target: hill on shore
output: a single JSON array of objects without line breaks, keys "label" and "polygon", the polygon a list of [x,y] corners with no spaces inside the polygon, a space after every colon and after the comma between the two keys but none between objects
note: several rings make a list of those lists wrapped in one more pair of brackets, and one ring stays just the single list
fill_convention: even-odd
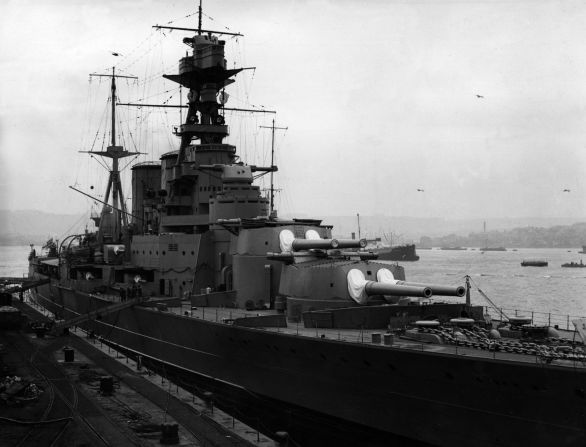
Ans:
[{"label": "hill on shore", "polygon": [[46,213],[46,212],[31,210],[19,210],[15,211],[7,210],[0,210],[0,245],[27,245],[32,243],[36,245],[43,244],[50,238],[61,239],[69,234],[82,232],[87,222],[87,215],[83,214],[75,215]]},{"label": "hill on shore", "polygon": [[586,223],[576,223],[572,225],[563,226],[559,225],[546,228],[533,226],[516,228],[509,230],[471,233],[467,236],[461,236],[454,234],[436,238],[426,237],[421,237],[419,245],[423,247],[437,246],[442,247],[487,247],[532,248],[579,248],[586,244]]},{"label": "hill on shore", "polygon": [[[495,246],[537,248],[541,247],[578,248],[586,243],[586,223],[577,223],[575,219],[511,218],[489,219],[464,219],[393,217],[382,215],[360,216],[361,237],[373,239],[380,236],[384,242],[395,244],[415,243],[421,246],[459,246],[472,247]],[[50,237],[61,240],[68,235],[83,232],[89,221],[89,214],[56,214],[33,210],[0,210],[0,245],[13,245],[44,244]],[[358,216],[330,216],[323,218],[323,224],[334,225],[333,233],[334,237],[347,238],[354,232],[358,238]],[[484,221],[490,230],[484,233]],[[282,216],[288,218],[306,216]]]}]

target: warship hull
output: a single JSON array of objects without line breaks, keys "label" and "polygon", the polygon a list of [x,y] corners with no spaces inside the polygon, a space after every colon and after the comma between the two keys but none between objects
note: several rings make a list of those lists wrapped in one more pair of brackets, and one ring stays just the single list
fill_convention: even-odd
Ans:
[{"label": "warship hull", "polygon": [[[186,380],[205,379],[221,387],[254,394],[260,398],[316,413],[341,422],[347,422],[374,432],[413,439],[432,445],[505,446],[530,445],[586,445],[586,416],[582,411],[586,397],[581,374],[572,369],[527,362],[512,362],[500,356],[479,358],[462,350],[460,354],[419,350],[378,344],[355,343],[318,336],[318,330],[312,335],[290,333],[236,326],[213,320],[214,309],[206,309],[212,320],[141,306],[135,306],[79,325],[115,346],[177,371]],[[71,318],[111,305],[110,301],[55,284],[38,287],[33,295],[39,304],[63,318]]]},{"label": "warship hull", "polygon": [[397,261],[418,261],[419,257],[416,253],[416,246],[413,244],[407,244],[405,245],[395,246],[388,248],[377,249],[373,251],[378,254],[378,259],[382,260]]}]

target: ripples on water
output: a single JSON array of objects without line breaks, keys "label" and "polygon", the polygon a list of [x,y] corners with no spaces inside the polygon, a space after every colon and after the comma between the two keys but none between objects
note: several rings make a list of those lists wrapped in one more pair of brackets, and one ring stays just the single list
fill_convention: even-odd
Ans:
[{"label": "ripples on water", "polygon": [[[418,250],[420,261],[404,264],[407,279],[412,281],[457,285],[464,284],[464,275],[469,274],[473,285],[477,286],[497,305],[504,308],[568,314],[575,316],[586,316],[586,268],[562,268],[561,264],[573,261],[578,263],[583,257],[578,248],[570,251],[566,249],[518,249],[518,251],[494,252],[481,252],[477,250],[449,251],[434,249],[432,250]],[[522,267],[520,263],[524,260],[548,260],[548,267]],[[472,299],[474,304],[487,304],[473,286]]]},{"label": "ripples on water", "polygon": [[[569,251],[565,249],[518,249],[518,251],[494,252],[481,252],[477,250],[453,251],[434,249],[432,250],[417,250],[421,260],[414,262],[407,262],[402,264],[405,268],[407,280],[428,283],[452,285],[464,285],[464,275],[470,275],[473,284],[479,287],[498,306],[510,309],[531,310],[576,316],[586,316],[586,269],[562,268],[561,264],[572,261],[579,262],[583,255],[576,249]],[[0,276],[22,276],[27,274],[29,246],[5,247],[0,247]],[[546,259],[549,263],[549,267],[523,267],[519,264],[525,259]],[[474,304],[487,305],[486,301],[479,295],[473,286],[472,299]]]},{"label": "ripples on water", "polygon": [[[30,250],[30,246],[0,246],[0,277],[17,277],[26,276],[28,271],[28,257]],[[40,250],[38,246],[36,250]]]}]

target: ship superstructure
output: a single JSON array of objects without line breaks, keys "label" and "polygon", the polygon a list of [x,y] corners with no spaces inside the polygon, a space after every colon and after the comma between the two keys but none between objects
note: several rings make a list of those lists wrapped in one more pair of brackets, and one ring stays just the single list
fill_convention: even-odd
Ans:
[{"label": "ship superstructure", "polygon": [[[293,438],[311,446],[312,439],[292,415],[307,413],[349,424],[378,436],[397,435],[436,445],[512,446],[523,445],[581,445],[586,442],[586,357],[582,344],[572,341],[570,351],[557,348],[568,345],[555,330],[513,317],[492,323],[483,307],[471,303],[468,287],[408,283],[403,267],[365,250],[366,240],[332,239],[332,228],[315,219],[279,219],[255,182],[256,176],[277,171],[275,166],[262,167],[241,163],[234,146],[223,142],[230,130],[225,121],[224,89],[242,69],[228,69],[221,34],[201,28],[201,11],[199,26],[183,41],[192,51],[179,61],[179,73],[164,77],[189,89],[186,119],[174,132],[180,137],[179,148],[163,153],[158,161],[135,164],[132,169],[132,211],[125,210],[116,161],[127,153],[113,142],[104,154],[114,160],[97,234],[72,235],[60,244],[58,256],[31,256],[30,276],[52,281],[37,288],[34,299],[61,318],[59,329],[74,323],[116,347],[177,375],[185,383],[203,382],[226,395],[245,394],[276,405],[285,415],[278,429],[288,430]],[[111,189],[114,202],[108,204]]]}]

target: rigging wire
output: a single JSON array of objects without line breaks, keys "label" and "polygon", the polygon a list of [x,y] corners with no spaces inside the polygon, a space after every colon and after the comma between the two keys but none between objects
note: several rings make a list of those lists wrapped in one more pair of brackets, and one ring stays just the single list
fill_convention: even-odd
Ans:
[{"label": "rigging wire", "polygon": [[487,294],[483,292],[475,281],[468,275],[468,279],[469,278],[471,283],[475,286],[477,290],[483,298],[485,298],[494,310],[503,316],[508,319],[507,315],[503,313],[502,309],[497,306],[487,295]]}]

